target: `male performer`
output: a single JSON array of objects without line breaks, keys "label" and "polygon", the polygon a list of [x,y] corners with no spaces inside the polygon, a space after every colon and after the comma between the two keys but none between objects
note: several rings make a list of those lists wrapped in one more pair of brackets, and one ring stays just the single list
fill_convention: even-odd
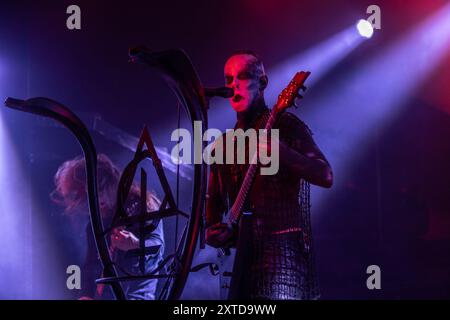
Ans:
[{"label": "male performer", "polygon": [[[52,193],[52,199],[57,203],[65,207],[65,213],[75,221],[83,219],[83,215],[88,215],[85,160],[80,157],[65,162],[59,167],[54,179],[56,188]],[[115,212],[117,190],[120,178],[120,171],[105,154],[98,154],[98,182],[100,210],[105,226],[109,226]],[[139,256],[130,254],[131,250],[139,248],[138,230],[120,228],[114,230],[110,238],[110,252],[122,276],[128,273],[140,274]],[[82,271],[82,284],[80,300],[93,299],[112,299],[110,292],[105,290],[104,285],[95,285],[95,280],[102,276],[102,270],[95,245],[91,224],[89,222],[86,227],[87,250],[85,262]],[[154,300],[157,286],[157,279],[142,280],[122,282],[123,287],[128,300]],[[160,221],[156,229],[146,236],[146,247],[154,246],[159,248],[156,253],[148,253],[145,258],[145,272],[149,273],[156,269],[163,256],[164,246],[164,238],[162,221]],[[125,205],[128,215],[140,214],[140,191],[138,187],[133,185]],[[148,210],[153,211],[159,209],[159,200],[149,191],[147,198]]]},{"label": "male performer", "polygon": [[[312,138],[312,134],[308,127],[292,113],[284,112],[276,125],[279,130],[279,149],[280,169],[275,175],[260,175],[259,170],[245,204],[245,211],[251,211],[251,249],[249,253],[249,263],[244,271],[246,280],[239,289],[240,295],[231,298],[256,299],[312,299],[317,297],[312,287],[311,249],[311,237],[309,225],[309,194],[308,183],[328,188],[332,187],[333,177],[330,165]],[[234,89],[234,95],[229,101],[237,116],[236,129],[263,128],[270,111],[265,103],[264,92],[268,84],[268,78],[264,70],[263,64],[258,55],[251,51],[243,50],[233,53],[227,60],[224,69],[226,87]],[[249,164],[213,164],[210,169],[206,215],[206,242],[213,247],[229,247],[235,245],[235,233],[222,220],[222,216],[234,202]],[[265,148],[270,153],[270,143],[264,144],[259,142],[259,149]]]}]

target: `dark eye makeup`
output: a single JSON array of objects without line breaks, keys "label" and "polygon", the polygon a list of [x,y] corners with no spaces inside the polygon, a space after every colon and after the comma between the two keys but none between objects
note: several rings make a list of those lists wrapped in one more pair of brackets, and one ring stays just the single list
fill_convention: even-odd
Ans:
[{"label": "dark eye makeup", "polygon": [[[245,71],[241,71],[237,76],[237,79],[241,80],[245,80],[252,79],[254,76],[254,74],[250,71],[243,70]],[[226,75],[225,78],[225,83],[228,84],[232,83],[233,80],[233,76],[229,75]]]},{"label": "dark eye makeup", "polygon": [[238,79],[239,79],[243,80],[252,78],[252,73],[248,71],[244,71],[240,73],[239,72]]}]

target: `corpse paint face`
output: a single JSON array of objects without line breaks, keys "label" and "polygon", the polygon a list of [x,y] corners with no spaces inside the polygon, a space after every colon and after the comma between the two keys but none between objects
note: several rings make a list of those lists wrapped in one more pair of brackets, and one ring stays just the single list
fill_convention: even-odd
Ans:
[{"label": "corpse paint face", "polygon": [[228,59],[224,67],[225,83],[226,86],[233,89],[235,94],[229,99],[232,107],[236,112],[242,112],[250,108],[262,94],[261,86],[259,80],[262,75],[264,75],[264,71],[261,66],[258,65],[257,60],[254,56],[247,54],[241,54],[233,56]]}]

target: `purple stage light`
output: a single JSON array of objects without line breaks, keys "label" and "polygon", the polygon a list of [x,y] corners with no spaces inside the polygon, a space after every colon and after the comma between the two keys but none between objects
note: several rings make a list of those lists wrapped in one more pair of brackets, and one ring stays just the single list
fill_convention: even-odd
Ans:
[{"label": "purple stage light", "polygon": [[26,224],[29,220],[29,212],[25,205],[26,200],[24,197],[28,189],[26,182],[23,178],[22,171],[13,142],[11,141],[9,133],[5,125],[6,120],[4,110],[0,110],[0,220],[0,224],[4,227],[0,233],[0,242],[3,244],[0,249],[0,287],[2,288],[0,294],[0,299],[27,299],[31,298],[31,244],[29,236],[30,234],[31,224]]},{"label": "purple stage light", "polygon": [[[409,32],[395,41],[361,66],[338,80],[334,86],[333,94],[322,95],[314,99],[305,100],[306,107],[303,113],[305,119],[312,128],[321,128],[316,132],[315,137],[321,147],[327,151],[328,158],[336,174],[334,188],[336,194],[340,188],[344,188],[345,178],[355,163],[366,150],[368,141],[372,141],[374,134],[378,134],[401,114],[407,106],[407,102],[428,78],[433,71],[440,66],[450,47],[450,5],[446,5],[421,23],[413,26]],[[313,192],[315,210],[320,210],[320,206],[328,201],[329,193],[314,187]]]}]

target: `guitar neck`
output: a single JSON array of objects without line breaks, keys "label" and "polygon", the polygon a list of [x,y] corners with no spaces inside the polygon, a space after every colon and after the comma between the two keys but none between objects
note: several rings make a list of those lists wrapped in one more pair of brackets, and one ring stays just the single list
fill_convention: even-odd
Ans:
[{"label": "guitar neck", "polygon": [[[239,221],[245,201],[247,197],[256,175],[259,166],[257,162],[257,150],[252,156],[252,160],[251,160],[245,176],[235,201],[230,211],[230,214],[228,220],[228,224],[231,225],[235,224]],[[273,126],[278,116],[279,112],[275,106],[271,112],[268,120],[265,127],[267,133]]]}]

